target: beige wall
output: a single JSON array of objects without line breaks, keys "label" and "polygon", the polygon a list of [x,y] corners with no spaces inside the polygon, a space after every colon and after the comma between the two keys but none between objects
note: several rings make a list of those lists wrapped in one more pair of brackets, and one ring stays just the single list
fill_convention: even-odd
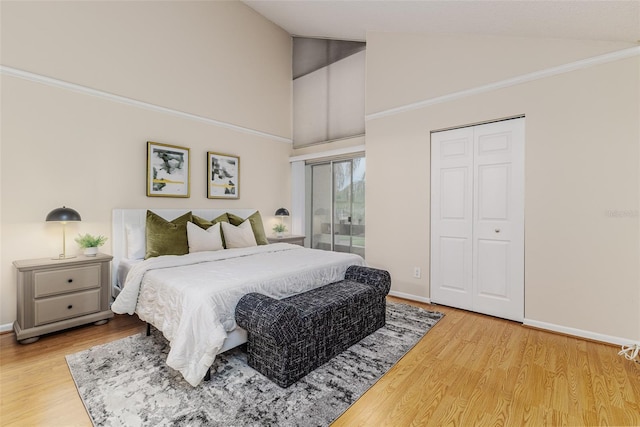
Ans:
[{"label": "beige wall", "polygon": [[[146,109],[76,91],[30,81],[3,73],[1,81],[1,163],[0,326],[5,326],[15,319],[16,306],[15,273],[10,262],[19,259],[54,256],[61,251],[61,227],[44,221],[49,211],[64,204],[79,211],[84,221],[68,226],[68,253],[79,251],[72,237],[87,232],[111,236],[111,212],[113,208],[259,208],[268,223],[277,207],[290,205],[289,144],[265,134],[291,139],[291,41],[289,35],[239,2],[2,2],[2,65],[136,100],[247,128],[264,134],[254,134],[218,126],[207,122]],[[146,198],[146,142],[152,140],[191,148],[191,198]],[[206,199],[206,151],[217,151],[241,156],[240,200],[226,201]],[[102,251],[111,252],[109,241]]]},{"label": "beige wall", "polygon": [[366,113],[371,114],[388,109],[469,89],[602,54],[630,47],[626,43],[570,40],[495,37],[491,36],[439,36],[414,34],[370,33],[367,37],[367,53],[370,48],[376,49],[373,56],[367,59]]},{"label": "beige wall", "polygon": [[[526,114],[526,230],[525,317],[535,321],[617,337],[640,340],[639,147],[640,62],[636,56],[420,109],[367,121],[367,261],[392,271],[395,292],[429,298],[429,131],[519,114]],[[250,134],[5,75],[1,75],[1,161],[0,327],[15,319],[15,277],[11,260],[56,255],[60,250],[60,228],[43,222],[48,211],[63,204],[76,208],[84,220],[69,227],[70,238],[83,231],[111,236],[111,209],[147,207],[255,207],[266,213],[290,204],[289,145],[263,135]],[[291,138],[291,65],[289,36],[239,2],[2,2],[2,65],[282,137]],[[366,111],[371,114],[628,47],[621,43],[369,33],[368,37]],[[191,199],[147,198],[144,189],[147,140],[191,147]],[[241,200],[235,201],[208,200],[205,196],[205,154],[209,149],[241,156]],[[298,156],[362,143],[360,139],[297,151]],[[413,266],[422,266],[422,279],[412,279]],[[610,212],[636,212],[626,216],[611,216]],[[70,252],[78,250],[71,240]]]},{"label": "beige wall", "polygon": [[[430,131],[522,114],[526,115],[525,202],[525,317],[528,321],[629,340],[640,340],[639,244],[640,170],[639,163],[640,57],[623,59],[367,121],[366,133],[367,173],[367,263],[391,270],[394,292],[429,298],[429,199]],[[369,34],[367,46],[367,110],[369,114],[438,96],[621,49],[630,45],[498,38],[437,37],[390,34]],[[422,266],[422,279],[413,279],[413,266]],[[610,212],[627,213],[617,217]]]},{"label": "beige wall", "polygon": [[289,136],[291,129],[290,109],[277,107],[291,103],[291,60],[290,37],[282,30],[239,2],[159,1],[122,2],[100,1],[6,2],[2,1],[2,64],[139,100],[283,136]]}]

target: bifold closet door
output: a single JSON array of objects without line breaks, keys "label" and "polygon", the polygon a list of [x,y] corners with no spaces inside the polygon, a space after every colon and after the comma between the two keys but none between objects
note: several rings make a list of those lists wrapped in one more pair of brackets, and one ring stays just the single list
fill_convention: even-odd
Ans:
[{"label": "bifold closet door", "polygon": [[431,173],[431,301],[468,310],[473,310],[472,270],[473,228],[473,127],[468,127],[443,132],[433,133],[432,138],[431,156],[432,160]]},{"label": "bifold closet door", "polygon": [[431,301],[518,321],[524,320],[524,119],[513,119],[488,124],[440,132],[432,134],[431,243]]}]

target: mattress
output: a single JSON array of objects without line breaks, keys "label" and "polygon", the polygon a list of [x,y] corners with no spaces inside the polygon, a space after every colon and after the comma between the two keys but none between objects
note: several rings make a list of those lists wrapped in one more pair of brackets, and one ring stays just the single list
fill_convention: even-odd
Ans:
[{"label": "mattress", "polygon": [[285,243],[279,243],[255,247],[196,253],[179,256],[165,256],[149,259],[131,266],[122,291],[111,307],[115,313],[137,313],[142,320],[154,324],[172,344],[166,364],[182,373],[185,380],[194,386],[200,382],[223,345],[228,333],[235,330],[235,307],[242,296],[250,292],[258,292],[279,299],[296,294],[343,279],[346,269],[351,265],[366,265],[359,255],[309,249]]}]

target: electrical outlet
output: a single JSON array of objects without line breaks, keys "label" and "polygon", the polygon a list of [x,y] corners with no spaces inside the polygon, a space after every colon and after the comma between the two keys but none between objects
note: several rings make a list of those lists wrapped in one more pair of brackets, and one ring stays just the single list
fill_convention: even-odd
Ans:
[{"label": "electrical outlet", "polygon": [[413,277],[419,279],[421,276],[421,268],[419,267],[414,267],[414,270]]}]

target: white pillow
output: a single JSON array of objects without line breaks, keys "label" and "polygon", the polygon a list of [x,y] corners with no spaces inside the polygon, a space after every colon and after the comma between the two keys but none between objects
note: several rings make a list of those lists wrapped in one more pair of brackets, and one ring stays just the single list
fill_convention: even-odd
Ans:
[{"label": "white pillow", "polygon": [[189,253],[204,251],[215,251],[224,249],[220,229],[220,223],[217,223],[207,229],[206,230],[191,222],[187,222],[187,236],[189,249]]},{"label": "white pillow", "polygon": [[247,220],[236,226],[226,222],[220,222],[222,228],[227,249],[236,248],[242,248],[246,247],[257,246],[257,244],[250,221]]},{"label": "white pillow", "polygon": [[144,259],[146,251],[146,244],[145,227],[141,225],[127,225],[126,228],[127,256],[128,259]]}]

